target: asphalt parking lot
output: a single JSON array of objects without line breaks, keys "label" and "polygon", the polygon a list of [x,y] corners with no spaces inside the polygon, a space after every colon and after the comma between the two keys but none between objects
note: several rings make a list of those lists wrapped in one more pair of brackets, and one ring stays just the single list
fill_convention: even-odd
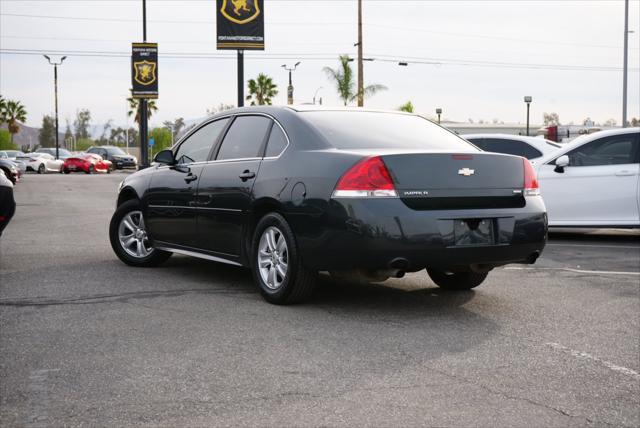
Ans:
[{"label": "asphalt parking lot", "polygon": [[440,291],[423,271],[377,285],[351,283],[324,277],[312,303],[282,308],[263,302],[247,270],[176,255],[160,268],[138,269],[125,266],[113,255],[106,233],[122,173],[107,175],[28,175],[16,186],[17,214],[0,239],[0,426],[209,426],[214,425],[307,426],[640,426],[640,235],[637,231],[554,231],[540,261],[534,266],[515,265],[495,270],[477,291],[458,293]]}]

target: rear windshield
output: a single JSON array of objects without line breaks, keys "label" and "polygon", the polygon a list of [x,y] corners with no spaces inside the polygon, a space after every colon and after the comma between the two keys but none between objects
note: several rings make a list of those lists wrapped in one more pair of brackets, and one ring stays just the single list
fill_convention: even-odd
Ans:
[{"label": "rear windshield", "polygon": [[418,116],[392,113],[359,111],[311,111],[301,113],[303,117],[313,124],[334,147],[345,150],[354,149],[391,149],[395,148],[408,149],[446,151],[479,151],[475,147],[456,135],[425,119]]}]

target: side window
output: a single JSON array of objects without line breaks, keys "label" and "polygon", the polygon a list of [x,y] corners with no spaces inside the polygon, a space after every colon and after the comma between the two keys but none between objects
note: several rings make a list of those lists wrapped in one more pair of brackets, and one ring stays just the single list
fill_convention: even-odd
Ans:
[{"label": "side window", "polygon": [[280,155],[287,145],[287,139],[279,125],[275,124],[272,127],[267,146],[265,157],[276,157]]},{"label": "side window", "polygon": [[528,144],[520,141],[507,139],[486,139],[486,150],[501,153],[521,156],[530,159],[542,156],[542,153]]},{"label": "side window", "polygon": [[469,139],[470,142],[484,151],[488,151],[486,141],[485,143],[485,139],[481,138],[477,138],[479,139]]},{"label": "side window", "polygon": [[226,125],[229,119],[221,119],[208,124],[198,130],[187,138],[179,147],[175,155],[178,164],[184,164],[207,161],[211,148]]},{"label": "side window", "polygon": [[636,135],[632,134],[625,134],[623,135],[605,137],[583,145],[575,149],[568,153],[570,166],[597,166],[606,165],[629,164],[634,163],[635,154],[638,150],[638,140]]},{"label": "side window", "polygon": [[98,149],[92,148],[88,150],[87,149],[87,153],[96,153],[96,150]]},{"label": "side window", "polygon": [[263,143],[268,129],[271,124],[271,119],[261,116],[238,116],[234,121],[226,135],[223,141],[216,160],[254,158],[260,156],[260,149]]}]

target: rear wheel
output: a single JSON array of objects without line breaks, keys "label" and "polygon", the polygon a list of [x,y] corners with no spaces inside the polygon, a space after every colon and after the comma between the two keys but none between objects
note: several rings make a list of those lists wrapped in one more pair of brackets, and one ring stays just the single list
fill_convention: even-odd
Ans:
[{"label": "rear wheel", "polygon": [[93,174],[95,172],[95,168],[93,164],[88,166],[87,174]]},{"label": "rear wheel", "polygon": [[40,174],[44,174],[45,172],[45,168],[44,164],[40,164],[37,170],[37,173]]},{"label": "rear wheel", "polygon": [[269,213],[262,218],[255,229],[252,248],[252,267],[254,279],[260,289],[262,295],[268,302],[276,304],[288,304],[299,303],[310,297],[315,287],[317,272],[308,269],[303,266],[302,261],[293,232],[283,216],[276,213]]},{"label": "rear wheel", "polygon": [[64,172],[65,174],[69,174],[70,172],[70,170],[66,168],[65,167]]},{"label": "rear wheel", "polygon": [[444,289],[459,290],[468,290],[477,287],[486,279],[488,272],[481,273],[469,272],[451,272],[427,268],[427,272],[435,284]]},{"label": "rear wheel", "polygon": [[125,263],[131,266],[140,267],[148,267],[155,266],[165,261],[170,257],[172,253],[155,249],[152,245],[147,233],[145,224],[139,201],[135,200],[131,200],[124,203],[117,208],[111,220],[109,231],[111,246],[118,257]]}]

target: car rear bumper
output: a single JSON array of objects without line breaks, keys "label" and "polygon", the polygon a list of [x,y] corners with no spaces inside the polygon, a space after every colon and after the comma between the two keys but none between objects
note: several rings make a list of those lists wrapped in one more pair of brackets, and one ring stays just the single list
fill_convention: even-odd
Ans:
[{"label": "car rear bumper", "polygon": [[[525,208],[466,210],[415,210],[408,207],[399,199],[332,199],[328,215],[304,221],[292,220],[305,265],[316,270],[370,269],[375,270],[400,268],[406,271],[415,271],[428,267],[447,269],[489,268],[510,263],[533,263],[545,246],[547,234],[547,217],[542,197],[528,197]],[[455,222],[463,222],[470,219],[483,219],[493,225],[491,244],[456,245]]]}]

